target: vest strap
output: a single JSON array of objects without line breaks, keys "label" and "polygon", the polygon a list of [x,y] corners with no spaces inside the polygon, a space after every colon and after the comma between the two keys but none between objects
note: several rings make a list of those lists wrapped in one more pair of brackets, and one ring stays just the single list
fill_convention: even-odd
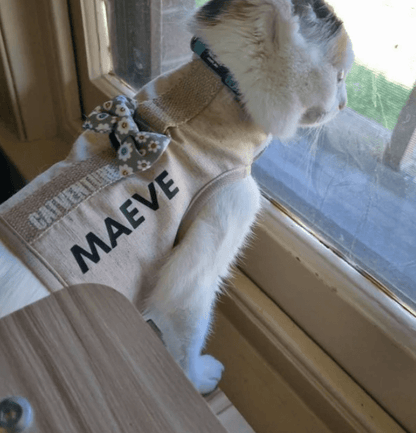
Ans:
[{"label": "vest strap", "polygon": [[175,239],[174,246],[176,246],[183,238],[191,225],[195,220],[202,209],[209,200],[223,188],[228,185],[243,179],[249,176],[251,172],[251,166],[242,166],[224,173],[223,173],[214,179],[198,192],[191,202],[181,222]]},{"label": "vest strap", "polygon": [[164,134],[166,133],[167,128],[184,123],[196,116],[207,107],[212,100],[224,86],[219,77],[205,65],[201,59],[192,60],[189,73],[165,93],[156,98],[138,104],[134,118],[139,124],[143,124],[151,130]]}]

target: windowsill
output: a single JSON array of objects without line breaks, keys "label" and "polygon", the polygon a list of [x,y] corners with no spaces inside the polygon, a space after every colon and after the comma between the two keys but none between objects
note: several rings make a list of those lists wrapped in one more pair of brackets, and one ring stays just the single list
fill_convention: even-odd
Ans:
[{"label": "windowsill", "polygon": [[255,230],[251,246],[245,252],[240,265],[243,272],[356,381],[400,422],[411,431],[416,427],[416,421],[413,402],[416,388],[415,376],[408,372],[414,371],[416,359],[416,347],[415,343],[416,319],[369,280],[363,276],[290,217],[265,200],[264,211]]},{"label": "windowsill", "polygon": [[211,353],[225,364],[225,373],[220,385],[226,394],[256,431],[271,431],[276,430],[297,433],[312,431],[323,433],[334,432],[404,432],[400,426],[338,365],[270,299],[241,272],[237,271],[227,288],[227,294],[221,297],[217,308],[214,332],[208,343],[207,352]]}]

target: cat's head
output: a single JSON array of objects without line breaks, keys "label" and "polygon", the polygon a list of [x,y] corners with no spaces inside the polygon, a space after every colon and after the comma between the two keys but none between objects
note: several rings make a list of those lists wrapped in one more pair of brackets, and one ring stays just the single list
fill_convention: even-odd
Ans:
[{"label": "cat's head", "polygon": [[345,77],[351,67],[354,58],[351,43],[342,23],[335,15],[333,9],[322,0],[211,0],[197,10],[189,26],[192,33],[203,40],[221,63],[228,67],[238,84],[246,110],[257,124],[263,127],[265,131],[283,139],[291,137],[299,126],[313,126],[321,124],[331,119],[346,105],[347,99]]}]

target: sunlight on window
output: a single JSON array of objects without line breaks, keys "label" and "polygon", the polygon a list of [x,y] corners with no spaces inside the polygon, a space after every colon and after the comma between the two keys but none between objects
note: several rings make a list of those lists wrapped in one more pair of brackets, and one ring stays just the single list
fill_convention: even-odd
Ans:
[{"label": "sunlight on window", "polygon": [[414,45],[416,22],[416,4],[414,0],[350,0],[346,2],[342,0],[330,0],[329,2],[344,22],[347,30],[352,40],[355,53],[355,63],[346,81],[348,94],[348,106],[359,113],[376,121],[386,128],[392,130],[397,122],[400,111],[408,98],[416,78],[416,52]]},{"label": "sunlight on window", "polygon": [[344,22],[350,36],[353,42],[356,61],[369,69],[374,70],[385,75],[386,79],[409,89],[413,87],[416,77],[416,55],[414,47],[416,20],[416,4],[414,0],[350,0],[346,2],[342,0],[330,0],[329,2]]},{"label": "sunlight on window", "polygon": [[108,13],[107,4],[106,0],[101,0],[98,4],[97,10],[98,24],[99,40],[102,45],[100,48],[101,62],[102,70],[108,73],[113,70],[113,58],[111,48],[109,32]]}]

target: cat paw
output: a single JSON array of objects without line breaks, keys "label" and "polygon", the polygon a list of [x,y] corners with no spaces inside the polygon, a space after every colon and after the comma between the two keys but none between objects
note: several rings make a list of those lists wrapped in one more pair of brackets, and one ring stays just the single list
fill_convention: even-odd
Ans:
[{"label": "cat paw", "polygon": [[215,390],[222,376],[224,368],[223,364],[210,355],[206,354],[199,357],[197,361],[195,366],[194,377],[190,377],[192,382],[198,391],[202,394],[206,394],[210,393]]}]

